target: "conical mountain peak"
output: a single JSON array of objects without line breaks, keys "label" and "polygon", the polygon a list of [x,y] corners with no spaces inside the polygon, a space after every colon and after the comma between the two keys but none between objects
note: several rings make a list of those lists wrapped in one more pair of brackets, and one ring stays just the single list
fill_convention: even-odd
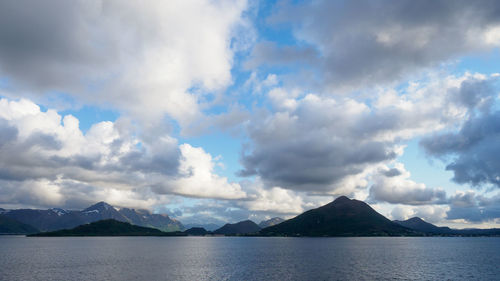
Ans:
[{"label": "conical mountain peak", "polygon": [[107,210],[114,207],[103,201],[101,201],[89,207],[82,211],[88,211],[99,210],[97,211]]},{"label": "conical mountain peak", "polygon": [[351,202],[352,200],[345,196],[341,196],[337,198],[332,202],[334,203],[340,204],[339,203]]},{"label": "conical mountain peak", "polygon": [[415,222],[425,222],[424,220],[419,217],[413,217],[409,219],[408,220],[408,221]]},{"label": "conical mountain peak", "polygon": [[296,217],[276,225],[268,227],[260,232],[265,235],[294,236],[361,236],[394,235],[402,235],[410,233],[410,230],[391,221],[375,211],[367,204],[361,201],[341,196],[329,204],[310,210]]}]

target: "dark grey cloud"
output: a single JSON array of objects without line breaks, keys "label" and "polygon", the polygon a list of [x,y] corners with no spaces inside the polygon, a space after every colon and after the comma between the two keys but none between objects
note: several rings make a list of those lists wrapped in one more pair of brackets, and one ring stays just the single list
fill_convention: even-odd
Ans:
[{"label": "dark grey cloud", "polygon": [[395,168],[392,168],[388,170],[383,172],[383,174],[387,177],[393,177],[401,175],[402,173],[399,169]]},{"label": "dark grey cloud", "polygon": [[500,188],[500,158],[497,157],[500,155],[500,111],[492,111],[492,112],[471,116],[463,125],[458,132],[454,132],[444,133],[425,138],[421,142],[421,144],[429,155],[442,158],[448,162],[446,169],[454,173],[453,181],[462,184],[469,184],[476,186],[487,184],[492,184]]},{"label": "dark grey cloud", "polygon": [[418,189],[411,186],[391,186],[378,183],[371,186],[370,191],[370,200],[381,202],[385,202],[393,204],[419,205],[438,204],[446,204],[446,192],[441,189],[426,188]]},{"label": "dark grey cloud", "polygon": [[[0,6],[0,71],[11,79],[12,83],[17,86],[23,85],[40,90],[69,90],[74,89],[73,85],[81,85],[82,73],[88,74],[91,68],[97,69],[109,60],[109,56],[104,56],[103,49],[110,48],[110,45],[100,45],[99,48],[94,48],[99,35],[97,33],[89,34],[89,21],[93,19],[87,14],[89,8],[80,1],[71,2],[56,0],[42,1],[1,1]],[[74,71],[68,71],[71,67]]]},{"label": "dark grey cloud", "polygon": [[[279,46],[264,42],[255,47],[252,63],[275,64],[288,64],[296,62],[306,63],[317,70],[317,74],[322,76],[323,84],[336,89],[344,87],[366,87],[370,85],[395,81],[422,68],[437,66],[442,62],[465,54],[488,50],[500,43],[488,37],[489,30],[500,25],[500,3],[494,0],[474,1],[415,1],[407,0],[388,3],[383,1],[360,0],[362,1],[309,1],[292,4],[288,3],[277,5],[278,9],[268,21],[277,25],[288,24],[292,26],[300,47]],[[299,74],[296,79],[301,79]]]},{"label": "dark grey cloud", "polygon": [[[349,176],[354,176],[363,172],[367,166],[393,159],[397,156],[393,142],[373,139],[380,130],[363,127],[367,130],[359,129],[371,118],[376,118],[368,112],[364,112],[364,105],[356,102],[338,102],[331,100],[322,100],[315,96],[309,96],[298,101],[295,109],[270,115],[261,120],[255,120],[248,129],[250,141],[248,149],[243,152],[241,162],[244,167],[240,174],[244,176],[259,175],[268,186],[278,186],[299,191],[320,192],[330,192],[336,188],[332,187],[339,184]],[[362,136],[357,134],[358,129],[365,131]]]},{"label": "dark grey cloud", "polygon": [[463,219],[470,222],[480,222],[486,220],[487,220],[479,208],[474,206],[475,207],[463,207],[459,208],[453,207],[447,212],[447,216],[446,218],[450,220],[457,219]]},{"label": "dark grey cloud", "polygon": [[424,138],[420,143],[428,155],[439,158],[448,163],[446,169],[454,172],[453,180],[458,183],[479,186],[485,184],[493,184],[500,188],[500,160],[495,156],[500,154],[500,148],[498,144],[500,140],[500,112],[493,107],[495,102],[498,85],[495,78],[481,81],[464,81],[459,89],[452,92],[448,99],[454,99],[456,103],[469,107],[470,111],[462,125],[455,131],[446,131]]},{"label": "dark grey cloud", "polygon": [[486,197],[481,195],[477,195],[473,192],[468,191],[456,194],[450,198],[450,209],[447,213],[447,219],[463,219],[470,222],[482,222],[500,218],[500,196]]},{"label": "dark grey cloud", "polygon": [[40,132],[36,132],[32,134],[21,144],[28,149],[33,147],[37,147],[48,150],[60,150],[62,147],[62,143],[57,137],[57,136]]},{"label": "dark grey cloud", "polygon": [[174,176],[178,174],[179,159],[181,158],[180,152],[177,146],[172,146],[166,145],[162,146],[145,148],[143,146],[141,149],[132,151],[120,157],[121,169],[125,169],[130,172],[134,172],[138,171],[146,173],[157,173]]},{"label": "dark grey cloud", "polygon": [[451,89],[452,93],[449,94],[449,98],[455,101],[455,103],[460,104],[470,109],[478,108],[480,112],[486,112],[490,110],[490,108],[494,102],[494,97],[496,93],[497,87],[495,87],[495,84],[498,80],[494,78],[489,78],[491,79],[479,80],[470,79],[462,82],[459,88]]},{"label": "dark grey cloud", "polygon": [[16,140],[18,135],[18,129],[13,126],[9,125],[7,121],[0,118],[0,131],[2,132],[0,135],[0,149],[7,144]]},{"label": "dark grey cloud", "polygon": [[317,135],[317,132],[308,131],[302,134],[309,136],[293,135],[289,137],[294,138],[289,144],[284,140],[275,139],[268,142],[254,143],[254,150],[250,153],[243,156],[242,163],[245,168],[240,174],[246,176],[258,174],[272,185],[287,187],[300,190],[307,190],[311,185],[328,190],[330,185],[339,182],[347,176],[361,173],[366,165],[396,158],[396,154],[387,143],[379,142],[353,143],[347,144],[349,140],[337,141],[330,141]]}]

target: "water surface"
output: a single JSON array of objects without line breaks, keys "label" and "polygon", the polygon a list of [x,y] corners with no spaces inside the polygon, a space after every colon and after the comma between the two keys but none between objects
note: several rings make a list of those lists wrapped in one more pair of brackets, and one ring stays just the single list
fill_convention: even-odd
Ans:
[{"label": "water surface", "polygon": [[30,238],[19,236],[0,236],[0,280],[195,280],[405,280],[500,280],[500,238],[424,237],[309,238],[216,237],[46,237]]}]

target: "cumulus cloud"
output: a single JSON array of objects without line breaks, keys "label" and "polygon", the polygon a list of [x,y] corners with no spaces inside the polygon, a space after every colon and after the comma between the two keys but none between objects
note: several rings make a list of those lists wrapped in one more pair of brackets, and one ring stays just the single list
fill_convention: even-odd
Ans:
[{"label": "cumulus cloud", "polygon": [[0,133],[2,140],[0,147],[0,203],[36,206],[80,206],[97,201],[104,200],[114,204],[137,207],[148,207],[168,199],[168,195],[177,194],[187,196],[232,199],[246,197],[245,193],[237,183],[232,183],[214,172],[215,160],[201,148],[194,147],[188,144],[178,144],[177,140],[167,135],[163,135],[152,141],[142,139],[123,121],[95,123],[85,134],[79,128],[79,120],[70,115],[62,116],[53,110],[41,111],[37,105],[27,100],[13,101],[0,99]]},{"label": "cumulus cloud", "polygon": [[231,71],[234,52],[241,49],[245,40],[241,40],[237,34],[249,34],[242,31],[250,28],[242,14],[246,7],[246,1],[102,1],[98,0],[69,2],[56,0],[42,2],[36,1],[6,2],[0,3],[0,76],[8,78],[10,89],[9,96],[28,95],[34,96],[55,91],[72,95],[81,101],[97,104],[106,104],[132,114],[137,118],[153,121],[166,114],[183,124],[187,124],[200,116],[200,105],[207,93],[216,93],[231,83]]},{"label": "cumulus cloud", "polygon": [[[367,177],[403,153],[403,145],[405,140],[458,125],[462,119],[476,109],[487,98],[465,99],[466,94],[477,94],[467,89],[474,83],[480,84],[490,80],[481,75],[466,74],[459,77],[452,76],[436,78],[410,83],[408,87],[400,90],[384,89],[375,93],[375,98],[368,101],[361,101],[349,98],[333,98],[322,95],[310,94],[303,95],[299,92],[282,88],[271,89],[268,93],[275,112],[260,115],[252,119],[247,128],[249,141],[242,154],[242,163],[244,167],[240,174],[244,176],[259,175],[268,187],[277,186],[288,189],[312,193],[335,194],[353,194],[357,189],[369,187]],[[435,195],[430,189],[426,189],[433,201],[443,197],[440,191]],[[414,183],[415,190],[420,188]],[[400,181],[405,176],[396,178]],[[382,186],[378,185],[374,190]]]},{"label": "cumulus cloud", "polygon": [[216,164],[211,155],[207,153],[201,148],[197,148],[187,144],[180,145],[181,156],[179,171],[180,177],[170,182],[158,185],[154,190],[157,192],[175,193],[195,197],[221,198],[228,199],[240,199],[247,196],[242,190],[238,183],[232,183],[228,182],[227,178],[216,175],[214,169]]},{"label": "cumulus cloud", "polygon": [[399,163],[395,163],[392,169],[385,167],[377,174],[372,177],[373,184],[370,188],[370,200],[381,201],[396,204],[417,205],[438,204],[442,204],[446,203],[446,192],[441,188],[431,188],[422,183],[417,183],[411,180],[410,179],[410,173],[405,169],[403,164]]},{"label": "cumulus cloud", "polygon": [[[444,61],[457,58],[463,55],[489,50],[500,45],[500,4],[495,0],[474,2],[468,1],[398,1],[389,5],[382,1],[339,1],[313,1],[276,5],[280,8],[268,19],[272,24],[291,24],[295,38],[301,43],[293,46],[284,46],[268,42],[260,42],[254,49],[250,65],[292,65],[297,63],[308,66],[314,74],[322,76],[320,83],[327,87],[339,90],[343,88],[351,89],[398,80],[420,69],[436,66]],[[312,77],[300,74],[293,78],[305,84]]]},{"label": "cumulus cloud", "polygon": [[328,191],[331,184],[340,182],[345,176],[361,173],[366,164],[375,163],[396,157],[396,153],[383,142],[362,140],[346,145],[354,136],[350,128],[361,119],[368,108],[363,104],[350,100],[338,102],[332,99],[324,100],[315,95],[309,95],[297,101],[297,107],[289,111],[278,112],[250,126],[249,132],[252,147],[250,152],[243,155],[242,162],[245,168],[240,174],[245,175],[259,175],[272,186],[279,186],[298,190],[307,191],[311,185],[317,190]]},{"label": "cumulus cloud", "polygon": [[454,172],[453,180],[458,183],[463,184],[470,184],[474,186],[480,186],[486,184],[491,184],[500,188],[500,161],[497,156],[500,152],[500,148],[498,144],[500,140],[500,111],[494,111],[492,112],[470,117],[463,125],[458,132],[449,132],[439,134],[423,139],[421,143],[429,155],[439,157],[449,162],[446,169]]},{"label": "cumulus cloud", "polygon": [[416,206],[398,205],[392,209],[391,215],[392,219],[399,220],[406,220],[413,217],[419,217],[430,223],[436,223],[441,222],[446,219],[447,213],[450,207],[441,205],[436,205]]},{"label": "cumulus cloud", "polygon": [[436,205],[431,203],[427,205],[418,206],[414,206],[404,203],[395,205],[390,214],[392,219],[405,220],[414,217],[419,217],[431,223],[442,223],[446,221],[449,223],[480,223],[494,221],[500,218],[500,197],[498,193],[492,196],[487,196],[483,194],[478,194],[474,191],[469,190],[465,191],[457,191],[446,199],[445,204]]},{"label": "cumulus cloud", "polygon": [[237,203],[241,206],[251,211],[257,211],[283,215],[284,214],[298,214],[302,213],[307,205],[305,200],[307,196],[290,190],[275,186],[270,188],[266,188],[260,179],[258,178],[252,182],[246,184],[245,189],[249,192],[249,196],[248,200]]},{"label": "cumulus cloud", "polygon": [[497,77],[494,77],[473,82],[463,81],[460,90],[454,92],[453,98],[458,102],[470,108],[469,114],[464,117],[464,121],[456,130],[445,130],[425,138],[420,142],[428,155],[439,158],[448,163],[446,169],[454,172],[453,180],[458,183],[479,186],[486,184],[491,184],[500,187],[500,161],[495,157],[500,152],[498,144],[500,133],[500,113],[494,106],[497,93]]}]

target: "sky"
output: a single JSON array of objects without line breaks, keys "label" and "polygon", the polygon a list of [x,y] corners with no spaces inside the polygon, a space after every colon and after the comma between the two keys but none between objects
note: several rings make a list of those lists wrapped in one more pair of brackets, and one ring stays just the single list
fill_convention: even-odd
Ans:
[{"label": "sky", "polygon": [[288,218],[329,202],[342,195],[364,201],[390,219],[405,219],[418,216],[433,224],[455,227],[500,227],[500,2],[493,0],[467,1],[372,1],[244,1],[192,0],[170,1],[29,0],[0,2],[0,208],[53,208],[81,209],[102,200],[116,206],[140,208],[172,216],[185,223],[223,223],[251,219],[257,222],[276,216]]}]

